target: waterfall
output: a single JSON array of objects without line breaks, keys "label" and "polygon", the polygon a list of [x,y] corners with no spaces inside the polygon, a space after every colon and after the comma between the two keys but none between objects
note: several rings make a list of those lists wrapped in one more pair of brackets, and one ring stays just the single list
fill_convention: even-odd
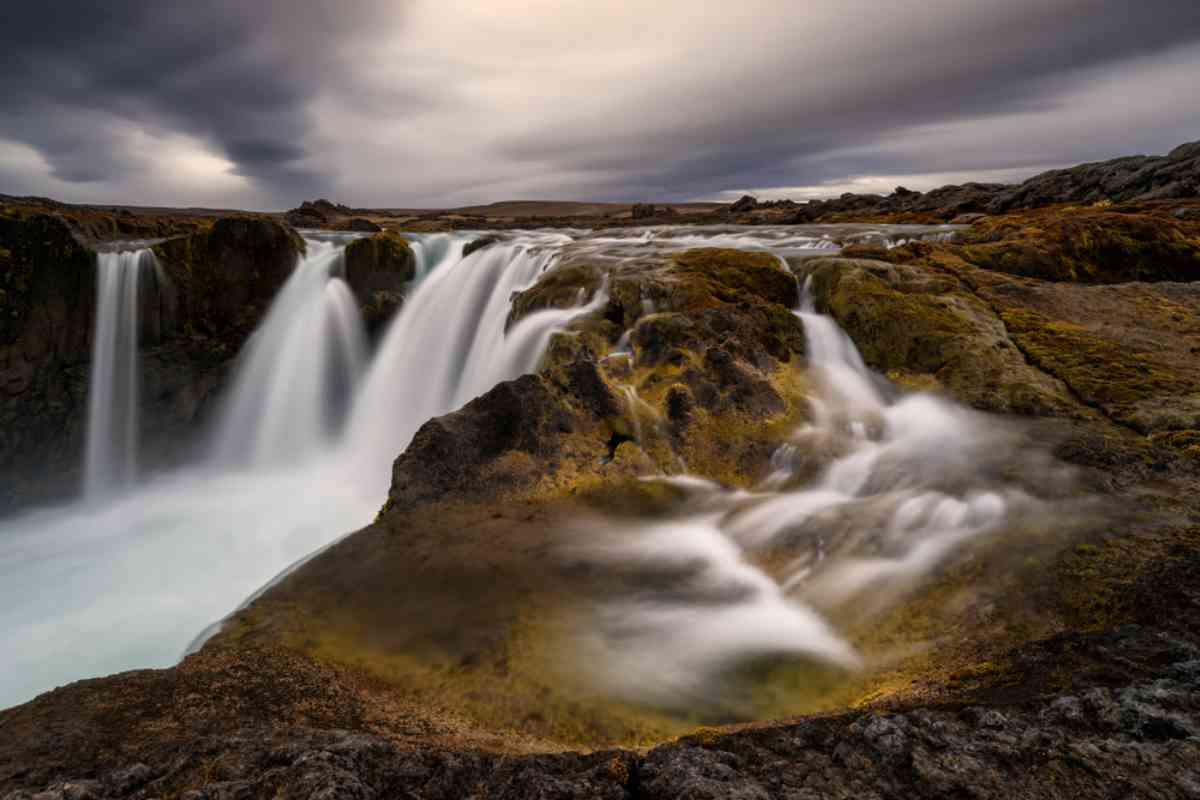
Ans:
[{"label": "waterfall", "polygon": [[23,701],[49,688],[75,679],[139,667],[167,666],[175,662],[196,637],[293,564],[370,522],[386,498],[391,464],[423,421],[466,403],[498,382],[534,369],[554,331],[605,302],[602,291],[581,308],[538,311],[506,330],[511,294],[534,282],[570,238],[559,234],[533,234],[462,257],[466,234],[432,234],[413,237],[418,264],[416,284],[367,369],[361,317],[340,274],[343,236],[321,235],[307,238],[307,250],[239,357],[232,384],[219,414],[211,451],[199,464],[147,482],[108,502],[43,511],[4,521],[0,545],[0,627],[7,645],[0,649],[0,707]]},{"label": "waterfall", "polygon": [[344,254],[344,242],[306,239],[307,249],[240,356],[233,387],[223,410],[213,458],[218,464],[255,467],[271,466],[321,453],[331,447],[347,402],[364,370],[368,354],[362,320],[349,287],[338,275]]},{"label": "waterfall", "polygon": [[[290,566],[374,519],[387,494],[392,463],[422,424],[535,367],[556,330],[607,303],[604,285],[573,308],[540,310],[509,326],[511,298],[564,258],[581,258],[619,269],[626,260],[712,242],[779,252],[826,252],[829,235],[757,230],[726,238],[724,232],[519,232],[463,257],[470,233],[413,235],[418,271],[405,301],[368,364],[359,312],[340,274],[345,235],[316,235],[240,356],[205,460],[96,502],[4,519],[0,548],[0,707],[25,700],[55,685],[98,674],[174,663],[193,639]],[[803,312],[819,386],[813,420],[776,454],[777,473],[754,493],[729,491],[698,479],[672,478],[691,493],[693,513],[651,526],[611,525],[591,539],[593,559],[653,568],[656,560],[687,567],[667,574],[695,574],[696,585],[667,587],[655,581],[595,626],[603,642],[625,644],[594,660],[627,690],[676,696],[701,691],[722,666],[751,653],[800,654],[851,666],[858,658],[822,611],[843,602],[832,589],[847,584],[881,597],[892,587],[922,574],[961,542],[996,529],[1023,501],[1011,487],[972,480],[971,461],[998,441],[975,416],[928,396],[894,399],[833,322],[809,309]],[[88,493],[125,484],[135,474],[137,277],[150,256],[141,252],[101,255],[87,461]],[[800,489],[791,456],[812,436],[837,440],[836,457],[815,484]],[[761,547],[808,543],[783,574],[768,573],[753,562]],[[882,527],[863,520],[858,510],[870,507],[892,521]],[[638,533],[646,533],[641,549],[629,545]],[[822,582],[841,569],[847,581]]]},{"label": "waterfall", "polygon": [[154,255],[148,248],[118,252],[105,252],[97,254],[97,285],[84,472],[84,489],[87,496],[94,498],[112,493],[131,485],[136,475],[138,432],[138,298],[140,274],[154,268]]},{"label": "waterfall", "polygon": [[449,244],[441,234],[433,247],[418,238],[418,253],[437,257],[386,333],[353,410],[345,443],[360,481],[386,492],[392,461],[406,446],[423,422],[459,407],[503,381],[534,370],[553,333],[578,315],[589,313],[607,302],[602,290],[587,304],[575,309],[548,309],[531,314],[505,331],[512,294],[531,285],[559,257],[559,248],[571,239],[561,234],[526,235],[516,242],[498,243],[463,257],[464,236]]}]

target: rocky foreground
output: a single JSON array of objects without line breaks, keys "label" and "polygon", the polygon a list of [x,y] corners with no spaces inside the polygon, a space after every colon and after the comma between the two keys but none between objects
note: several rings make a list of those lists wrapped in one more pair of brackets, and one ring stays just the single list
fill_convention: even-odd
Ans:
[{"label": "rocky foreground", "polygon": [[[0,798],[462,797],[764,798],[785,797],[1200,797],[1200,416],[1200,203],[1193,190],[1134,201],[1105,196],[988,214],[951,242],[916,242],[889,250],[855,246],[834,257],[794,259],[717,249],[658,254],[614,267],[584,257],[566,261],[513,301],[513,318],[568,303],[609,276],[607,306],[555,340],[539,372],[501,385],[456,412],[428,422],[394,464],[390,496],[374,523],[321,554],[229,621],[217,637],[174,669],[140,671],[72,684],[0,714]],[[779,440],[809,414],[805,329],[791,312],[805,281],[819,307],[849,332],[867,362],[902,391],[936,391],[1013,422],[1031,453],[1044,452],[1071,466],[1075,478],[1056,499],[1065,505],[1087,497],[1090,511],[1071,524],[1017,532],[949,564],[895,608],[853,626],[853,640],[870,667],[853,675],[772,667],[787,691],[752,696],[750,714],[711,709],[687,718],[582,694],[555,669],[571,607],[587,599],[592,577],[555,558],[555,537],[569,521],[597,513],[666,514],[686,501],[681,495],[636,481],[647,472],[687,470],[737,487],[762,479]],[[30,267],[3,333],[6,475],[23,475],[41,440],[59,442],[65,465],[71,448],[90,308],[77,220],[9,212],[0,257]],[[215,273],[215,264],[239,263],[226,250],[294,256],[297,240],[277,222],[209,221],[158,247],[179,298],[164,305],[159,344],[181,365],[224,366],[278,276],[259,269],[255,284]],[[363,305],[403,302],[404,245],[386,231],[346,266]],[[1138,169],[1152,192],[1172,184],[1180,151]],[[164,415],[185,430],[202,407],[163,391]],[[608,358],[628,330],[631,358]],[[18,251],[11,232],[37,230]],[[188,378],[184,397],[205,380]]]}]

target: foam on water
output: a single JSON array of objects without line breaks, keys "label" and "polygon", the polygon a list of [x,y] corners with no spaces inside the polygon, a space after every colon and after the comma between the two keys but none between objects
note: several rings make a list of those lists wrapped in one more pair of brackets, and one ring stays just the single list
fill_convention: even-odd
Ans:
[{"label": "foam on water", "polygon": [[[682,708],[709,703],[721,696],[723,679],[737,666],[763,656],[799,658],[853,669],[860,661],[851,644],[829,621],[852,611],[855,618],[885,609],[963,547],[1030,516],[1046,514],[1047,506],[991,467],[1020,463],[1022,442],[1013,431],[986,417],[929,394],[898,396],[866,368],[855,346],[831,319],[816,312],[806,290],[800,315],[807,334],[810,371],[817,382],[810,421],[774,454],[775,472],[753,491],[733,490],[687,475],[659,479],[687,493],[687,513],[665,522],[593,521],[580,526],[566,554],[602,570],[619,570],[637,590],[600,601],[582,636],[585,669],[601,687],[632,700]],[[812,479],[805,471],[815,453],[834,453]]]}]

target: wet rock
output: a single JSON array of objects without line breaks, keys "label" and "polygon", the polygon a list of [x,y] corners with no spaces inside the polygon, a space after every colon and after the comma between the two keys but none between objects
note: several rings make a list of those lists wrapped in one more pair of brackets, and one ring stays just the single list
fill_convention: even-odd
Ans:
[{"label": "wet rock", "polygon": [[631,213],[632,220],[641,220],[650,219],[654,217],[658,214],[658,210],[656,206],[652,204],[637,203],[632,206]]},{"label": "wet rock", "polygon": [[345,278],[360,304],[369,334],[377,334],[403,303],[406,289],[416,272],[416,259],[406,239],[393,231],[385,231],[369,237],[355,240],[347,245],[344,256]]},{"label": "wet rock", "polygon": [[380,290],[389,291],[400,291],[415,276],[416,260],[407,240],[395,231],[384,231],[369,237],[353,240],[347,246],[345,252],[345,275],[347,282],[361,301],[367,299],[371,292]]},{"label": "wet rock", "polygon": [[674,385],[667,392],[667,418],[676,429],[686,427],[692,416],[695,405],[695,400],[691,392],[685,385]]},{"label": "wet rock", "polygon": [[[484,495],[499,497],[518,489],[530,488],[543,476],[548,463],[563,456],[566,436],[595,421],[581,416],[562,392],[540,376],[527,375],[501,384],[456,412],[429,421],[419,429],[410,445],[394,464],[389,502],[406,507],[450,496],[463,499]],[[601,387],[577,374],[575,380],[585,385],[593,405],[616,405],[612,398],[603,399]],[[602,441],[596,440],[595,462],[602,456]]]},{"label": "wet rock", "polygon": [[252,325],[294,269],[298,258],[305,250],[304,241],[289,227],[269,218],[230,217],[217,220],[208,231],[166,242],[155,247],[160,263],[182,296],[183,319],[208,332],[217,333],[233,328],[242,329]]},{"label": "wet rock", "polygon": [[57,215],[37,213],[27,217],[0,215],[0,371],[0,508],[34,500],[53,475],[69,483],[81,442],[83,402],[80,368],[90,356],[96,285],[95,255],[78,241],[66,220]]},{"label": "wet rock", "polygon": [[664,364],[680,365],[687,361],[687,352],[700,346],[702,333],[687,315],[680,313],[667,314],[656,314],[641,318],[633,330],[630,341],[635,353],[635,363],[639,366],[654,366]]},{"label": "wet rock", "polygon": [[938,384],[963,402],[985,410],[1013,413],[1052,415],[1079,413],[1066,385],[1029,365],[1020,349],[1010,339],[1004,323],[990,305],[952,275],[911,265],[898,265],[876,261],[822,258],[807,260],[802,267],[811,284],[819,309],[833,316],[854,341],[868,364],[885,373],[921,373],[932,375]]},{"label": "wet rock", "polygon": [[463,251],[464,258],[479,250],[483,249],[499,241],[498,237],[490,236],[485,236],[471,241],[464,246]]},{"label": "wet rock", "polygon": [[786,406],[784,400],[769,382],[741,363],[725,349],[713,347],[705,351],[704,362],[706,373],[715,378],[715,383],[721,395],[720,400],[710,400],[708,405],[720,411],[724,405],[754,416],[768,416],[782,412]]}]

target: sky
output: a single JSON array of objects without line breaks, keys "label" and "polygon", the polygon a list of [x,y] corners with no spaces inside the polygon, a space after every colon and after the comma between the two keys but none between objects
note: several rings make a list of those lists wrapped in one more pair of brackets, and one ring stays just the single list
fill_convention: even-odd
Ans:
[{"label": "sky", "polygon": [[1159,154],[1200,137],[1200,2],[1194,0],[692,0],[118,0],[43,0],[6,4],[0,32],[0,193],[42,195],[68,201],[282,210],[319,196],[360,207],[442,207],[516,199],[655,201],[735,198],[743,193],[800,199],[905,186],[919,191],[962,180],[1015,181],[1052,167],[1131,154]]}]

